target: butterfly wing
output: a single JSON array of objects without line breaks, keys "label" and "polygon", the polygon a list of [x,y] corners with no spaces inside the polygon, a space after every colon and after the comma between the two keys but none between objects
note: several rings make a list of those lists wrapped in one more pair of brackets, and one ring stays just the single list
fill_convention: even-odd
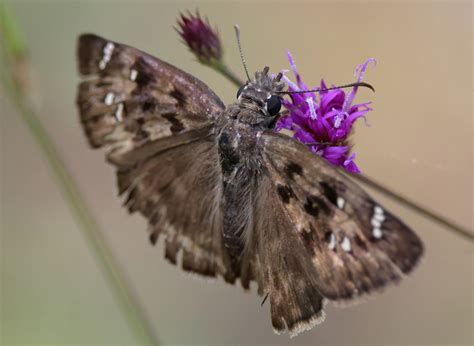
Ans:
[{"label": "butterfly wing", "polygon": [[300,332],[311,328],[324,320],[323,303],[323,297],[318,291],[310,256],[305,255],[306,250],[296,230],[292,219],[282,204],[278,192],[274,187],[273,177],[269,175],[262,175],[259,179],[257,192],[254,205],[254,226],[252,232],[249,236],[251,240],[245,250],[242,272],[252,271],[259,285],[259,294],[267,294],[271,307],[271,318],[273,327],[276,333],[280,333],[288,329],[290,336],[295,336]]},{"label": "butterfly wing", "polygon": [[[149,221],[150,241],[155,244],[159,236],[163,236],[165,244],[165,257],[175,265],[181,257],[182,269],[210,277],[214,277],[219,274],[228,282],[232,283],[236,280],[228,255],[224,248],[222,237],[223,214],[221,210],[222,190],[222,180],[215,140],[211,137],[163,151],[142,161],[133,168],[118,171],[119,193],[127,193],[125,204],[131,212],[140,211]],[[177,256],[181,249],[182,257]]]},{"label": "butterfly wing", "polygon": [[[272,301],[272,321],[283,319],[288,327],[293,316],[287,311],[299,311],[300,327],[309,327],[308,319],[302,312],[309,302],[318,304],[321,299],[319,294],[330,300],[346,302],[379,290],[390,284],[398,281],[405,274],[409,273],[417,263],[423,251],[422,243],[412,230],[374,200],[353,182],[323,160],[312,153],[302,144],[287,136],[269,131],[262,134],[259,141],[262,152],[263,161],[275,198],[271,198],[259,208],[271,208],[272,214],[278,217],[280,226],[265,230],[268,236],[260,242],[274,243],[278,246],[291,248],[285,251],[273,251],[273,259],[268,258],[262,247],[257,254],[266,266],[286,266],[285,275],[274,279],[268,278],[270,297],[275,296],[276,301]],[[306,302],[295,299],[282,303],[283,287],[298,292],[305,292]],[[299,276],[306,278],[306,282],[290,281]],[[281,310],[275,317],[273,304]],[[290,255],[291,249],[298,253],[298,257]],[[320,313],[314,313],[313,319],[317,319]]]},{"label": "butterfly wing", "polygon": [[107,159],[119,166],[132,165],[145,157],[166,149],[201,138],[209,133],[212,122],[225,108],[221,100],[202,82],[177,68],[134,48],[104,39],[92,34],[80,35],[78,42],[78,52],[79,72],[88,78],[79,85],[77,100],[81,121],[88,139],[92,147],[105,147],[107,151]]},{"label": "butterfly wing", "polygon": [[131,212],[138,211],[149,220],[150,241],[155,244],[160,234],[165,236],[165,257],[175,264],[181,249],[183,269],[208,276],[222,275],[228,282],[233,282],[235,278],[222,244],[222,215],[220,207],[222,180],[214,131],[213,121],[224,109],[222,102],[205,84],[179,69],[134,48],[88,34],[80,36],[78,43],[79,72],[88,78],[80,84],[77,97],[81,121],[90,144],[93,148],[105,147],[107,159],[117,167],[119,192],[127,195],[125,203]]}]

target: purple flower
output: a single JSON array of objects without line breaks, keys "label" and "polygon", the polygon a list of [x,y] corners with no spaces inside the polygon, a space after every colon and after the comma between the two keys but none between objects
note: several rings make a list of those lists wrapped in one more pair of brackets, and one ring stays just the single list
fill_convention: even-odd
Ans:
[{"label": "purple flower", "polygon": [[[310,93],[290,94],[291,100],[284,100],[283,104],[290,114],[281,118],[276,125],[276,132],[285,129],[293,131],[293,137],[308,146],[312,152],[324,158],[335,166],[340,166],[352,173],[359,173],[360,170],[354,161],[355,153],[351,152],[351,146],[348,141],[354,122],[360,118],[365,118],[365,114],[373,108],[368,107],[372,102],[353,104],[358,87],[353,87],[348,94],[340,88],[316,93]],[[288,51],[288,59],[296,80],[296,84],[284,76],[289,91],[309,90],[302,80],[298,72],[294,60]],[[369,62],[375,63],[375,59],[370,58],[356,68],[355,74],[357,81],[361,81]],[[324,89],[328,88],[327,84],[322,79],[318,89]]]},{"label": "purple flower", "polygon": [[212,63],[215,60],[221,60],[223,52],[221,42],[217,31],[211,27],[208,20],[203,20],[197,11],[195,16],[188,12],[188,16],[180,14],[181,18],[178,21],[179,28],[177,31],[188,47],[196,56],[201,63],[208,64]]}]

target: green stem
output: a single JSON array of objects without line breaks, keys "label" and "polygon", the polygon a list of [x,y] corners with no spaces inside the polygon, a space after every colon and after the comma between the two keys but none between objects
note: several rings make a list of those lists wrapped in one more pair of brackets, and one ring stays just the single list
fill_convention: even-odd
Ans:
[{"label": "green stem", "polygon": [[0,34],[5,38],[0,40],[2,48],[2,60],[1,81],[6,91],[13,102],[31,134],[35,139],[49,166],[54,175],[54,181],[60,190],[90,247],[120,307],[131,330],[141,345],[155,345],[159,343],[137,302],[110,250],[106,245],[99,227],[83,199],[66,168],[45,128],[41,123],[21,83],[15,74],[15,65],[19,59],[25,59],[25,48],[22,43],[14,39],[19,34],[12,34],[12,30],[18,30],[17,26],[8,12],[5,4],[0,4]]},{"label": "green stem", "polygon": [[216,62],[210,65],[210,67],[214,69],[218,72],[220,73],[228,79],[238,87],[240,87],[245,83],[222,61],[216,61]]}]

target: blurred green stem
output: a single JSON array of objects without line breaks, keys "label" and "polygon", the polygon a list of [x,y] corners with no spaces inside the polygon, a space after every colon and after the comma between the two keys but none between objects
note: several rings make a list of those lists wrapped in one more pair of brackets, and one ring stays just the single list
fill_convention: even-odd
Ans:
[{"label": "blurred green stem", "polygon": [[217,61],[211,65],[207,65],[214,69],[218,72],[220,73],[228,79],[238,87],[241,87],[244,83],[226,64],[222,61]]},{"label": "blurred green stem", "polygon": [[61,159],[50,137],[40,121],[28,96],[28,89],[24,79],[28,65],[25,45],[17,23],[5,3],[0,2],[0,43],[2,51],[1,80],[4,89],[16,107],[31,134],[36,141],[54,175],[54,180],[61,192],[80,227],[79,228],[88,242],[105,277],[118,303],[131,330],[135,335],[140,345],[157,345],[158,341],[138,303],[127,284],[111,252],[106,245],[99,227],[85,203],[79,191]]}]

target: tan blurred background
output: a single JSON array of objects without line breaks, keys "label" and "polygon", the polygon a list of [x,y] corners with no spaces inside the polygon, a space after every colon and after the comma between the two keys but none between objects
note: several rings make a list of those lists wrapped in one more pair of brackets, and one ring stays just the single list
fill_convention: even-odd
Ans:
[{"label": "tan blurred background", "polygon": [[[411,277],[385,294],[356,307],[340,309],[328,305],[325,323],[290,340],[287,335],[277,336],[272,332],[268,303],[260,308],[260,297],[219,281],[211,284],[187,275],[163,259],[162,244],[152,248],[147,241],[145,221],[138,216],[127,216],[116,196],[114,172],[104,161],[102,153],[89,150],[80,127],[74,100],[78,80],[74,53],[77,34],[91,32],[143,49],[199,77],[217,92],[227,104],[235,99],[236,88],[214,72],[197,64],[172,28],[179,11],[198,8],[218,27],[225,45],[227,63],[243,76],[231,24],[240,23],[244,48],[251,71],[268,64],[274,71],[288,68],[284,50],[290,49],[306,82],[316,84],[322,76],[333,83],[352,82],[354,67],[369,57],[376,57],[379,65],[366,73],[366,80],[376,87],[377,93],[360,92],[357,101],[373,100],[375,111],[368,114],[371,128],[359,123],[355,139],[358,163],[364,172],[402,194],[472,230],[473,192],[472,34],[473,28],[472,2],[468,1],[430,1],[248,2],[210,2],[14,1],[13,7],[26,34],[35,71],[36,95],[40,105],[40,116],[103,230],[107,243],[131,282],[143,308],[163,344],[387,344],[473,344],[473,245],[444,228],[377,194],[380,200],[414,228],[424,241],[427,249],[424,261]],[[136,342],[107,285],[88,246],[57,188],[39,150],[10,102],[1,94],[2,186],[2,268],[2,344],[130,344]]]}]

